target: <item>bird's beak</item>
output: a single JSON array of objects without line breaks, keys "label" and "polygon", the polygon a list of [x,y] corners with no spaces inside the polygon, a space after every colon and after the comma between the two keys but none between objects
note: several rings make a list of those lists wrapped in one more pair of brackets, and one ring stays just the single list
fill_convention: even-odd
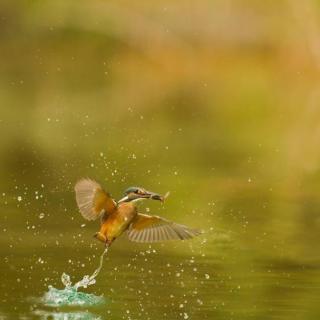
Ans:
[{"label": "bird's beak", "polygon": [[134,201],[142,200],[145,199],[158,200],[162,202],[166,199],[169,194],[169,192],[166,193],[165,196],[160,195],[160,194],[148,191],[145,190],[143,193],[132,193],[128,195],[127,195],[118,201],[118,203]]}]

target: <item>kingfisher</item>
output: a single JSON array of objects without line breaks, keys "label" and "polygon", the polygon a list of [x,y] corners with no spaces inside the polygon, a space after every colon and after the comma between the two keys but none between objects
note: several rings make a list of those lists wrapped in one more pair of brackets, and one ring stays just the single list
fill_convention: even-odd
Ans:
[{"label": "kingfisher", "polygon": [[104,190],[98,182],[88,178],[83,178],[76,183],[75,187],[76,201],[80,212],[85,219],[90,220],[95,220],[99,218],[101,223],[99,231],[93,236],[98,240],[104,243],[106,247],[110,246],[116,238],[125,233],[130,241],[144,243],[150,243],[168,240],[183,240],[190,239],[202,233],[200,231],[168,220],[158,216],[139,213],[136,204],[138,201],[147,199],[156,200],[163,202],[167,196],[163,196],[140,187],[130,187],[124,193],[124,197],[117,201],[114,200],[108,192]]}]

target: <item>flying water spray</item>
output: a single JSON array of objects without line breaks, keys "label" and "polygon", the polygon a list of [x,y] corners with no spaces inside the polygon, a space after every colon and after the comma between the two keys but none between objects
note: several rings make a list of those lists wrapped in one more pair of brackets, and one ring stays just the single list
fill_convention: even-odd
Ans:
[{"label": "flying water spray", "polygon": [[86,293],[77,290],[79,289],[87,287],[96,283],[96,278],[102,269],[104,257],[108,250],[107,246],[100,257],[99,267],[95,270],[91,276],[86,275],[79,281],[72,285],[72,283],[69,275],[65,273],[62,274],[61,279],[62,282],[65,287],[64,289],[57,289],[52,286],[48,287],[49,291],[45,293],[42,299],[43,303],[48,306],[83,305],[95,305],[104,303],[105,301],[104,297]]}]

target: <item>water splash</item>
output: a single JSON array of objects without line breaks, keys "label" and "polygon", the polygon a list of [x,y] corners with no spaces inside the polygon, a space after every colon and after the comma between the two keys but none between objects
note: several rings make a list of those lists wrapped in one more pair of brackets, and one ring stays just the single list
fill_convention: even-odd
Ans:
[{"label": "water splash", "polygon": [[103,265],[103,259],[108,250],[108,246],[104,251],[100,257],[100,262],[98,267],[91,276],[85,275],[82,280],[78,281],[73,286],[69,275],[65,273],[62,274],[61,279],[62,282],[65,287],[64,289],[57,289],[51,286],[48,287],[49,291],[45,293],[42,299],[43,303],[48,306],[60,306],[73,305],[71,306],[80,305],[95,305],[104,303],[105,301],[104,297],[86,293],[77,290],[82,287],[85,288],[96,283],[95,279],[98,275]]},{"label": "water splash", "polygon": [[79,312],[80,311],[70,312],[55,312],[44,310],[36,310],[32,313],[42,320],[49,320],[47,319],[56,320],[102,320],[102,318],[101,317],[87,311],[83,311]]},{"label": "water splash", "polygon": [[108,251],[108,247],[106,247],[104,251],[100,257],[100,261],[99,266],[94,272],[91,276],[87,275],[84,276],[82,280],[79,281],[72,287],[72,283],[70,279],[70,276],[64,273],[62,274],[61,279],[62,283],[64,284],[66,289],[68,288],[73,288],[77,290],[77,289],[82,287],[86,288],[91,285],[96,283],[96,281],[95,279],[99,273],[103,265],[103,260],[104,256],[107,252]]}]

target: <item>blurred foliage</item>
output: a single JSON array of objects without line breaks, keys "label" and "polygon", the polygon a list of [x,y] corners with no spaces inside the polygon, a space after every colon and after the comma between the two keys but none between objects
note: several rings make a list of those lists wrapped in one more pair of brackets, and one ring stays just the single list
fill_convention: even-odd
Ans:
[{"label": "blurred foliage", "polygon": [[[55,230],[65,219],[65,211],[73,212],[77,223],[82,220],[76,212],[72,191],[75,181],[84,175],[99,179],[117,199],[126,187],[137,184],[161,193],[171,189],[172,197],[163,210],[151,203],[150,208],[168,217],[203,228],[218,227],[237,232],[241,247],[251,246],[245,264],[256,259],[276,258],[279,264],[319,263],[319,226],[320,150],[317,145],[320,138],[320,44],[320,2],[314,0],[266,1],[248,0],[153,1],[5,1],[0,3],[0,192],[10,197],[3,197],[2,204],[28,212],[27,217],[32,221],[34,213],[45,209],[57,218],[47,224],[45,230]],[[43,189],[43,202],[35,201],[33,192]],[[24,197],[21,203],[16,200],[18,196]]]},{"label": "blurred foliage", "polygon": [[[52,191],[67,192],[80,176],[91,176],[105,182],[118,197],[127,184],[144,185],[156,189],[173,189],[177,197],[190,197],[193,203],[185,203],[189,212],[195,206],[205,214],[202,202],[218,201],[234,203],[234,198],[247,199],[248,205],[256,207],[249,211],[252,219],[264,220],[271,225],[281,217],[289,224],[296,219],[297,228],[301,228],[300,219],[308,221],[306,228],[319,228],[320,218],[305,208],[306,202],[312,200],[319,206],[317,199],[319,184],[319,151],[316,146],[320,136],[318,98],[319,94],[318,85],[320,60],[318,2],[282,1],[276,3],[256,1],[189,1],[183,4],[179,1],[154,3],[123,1],[64,2],[38,1],[4,1],[1,5],[0,95],[2,103],[0,118],[1,187],[5,193],[17,193],[16,188],[36,188],[43,183]],[[278,201],[294,201],[291,209],[278,209]],[[261,217],[261,203],[267,203],[270,212]],[[271,208],[274,200],[277,208]]]}]

